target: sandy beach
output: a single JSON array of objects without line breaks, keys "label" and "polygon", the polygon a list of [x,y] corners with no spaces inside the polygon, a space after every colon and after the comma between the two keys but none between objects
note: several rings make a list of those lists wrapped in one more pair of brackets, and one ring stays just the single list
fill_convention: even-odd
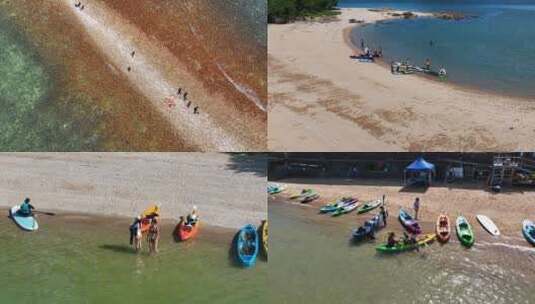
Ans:
[{"label": "sandy beach", "polygon": [[195,204],[199,209],[201,220],[209,225],[236,229],[248,223],[258,225],[260,221],[267,218],[266,193],[265,161],[261,155],[223,154],[207,153],[29,153],[0,154],[0,165],[2,172],[0,179],[0,207],[8,208],[20,202],[26,197],[30,197],[38,210],[126,217],[133,218],[151,204],[160,204],[162,209],[161,218],[178,222],[179,216],[187,214]]},{"label": "sandy beach", "polygon": [[[395,180],[367,179],[343,180],[311,179],[287,179],[276,182],[289,186],[287,190],[279,195],[275,196],[279,201],[291,203],[288,198],[290,194],[300,191],[305,188],[315,189],[320,194],[320,198],[308,204],[292,203],[303,208],[310,208],[314,213],[318,213],[319,207],[343,196],[355,196],[361,201],[378,200],[385,193],[391,224],[388,230],[400,231],[404,230],[397,219],[399,207],[413,213],[412,205],[416,197],[420,197],[421,205],[419,217],[424,230],[433,233],[435,222],[439,214],[443,212],[449,215],[451,221],[461,214],[470,221],[479,237],[487,234],[477,222],[475,216],[479,214],[484,214],[491,218],[499,228],[504,236],[512,237],[508,241],[522,245],[528,245],[523,238],[521,231],[521,224],[524,219],[535,217],[535,192],[524,189],[511,188],[510,191],[497,194],[486,191],[483,185],[470,184],[448,187],[440,184],[430,187],[424,192],[416,192],[403,191],[399,181]],[[359,216],[358,221],[354,213],[348,215],[335,218],[323,215],[311,216],[310,220],[335,225],[345,225],[354,229],[372,215]]]},{"label": "sandy beach", "polygon": [[338,21],[326,22],[297,22],[290,24],[268,25],[268,81],[269,93],[268,146],[271,151],[455,151],[527,150],[533,148],[532,139],[535,134],[535,104],[527,100],[504,96],[499,96],[472,89],[463,88],[413,75],[400,76],[392,75],[388,69],[378,64],[360,63],[349,58],[356,50],[349,42],[348,35],[355,25],[349,23],[349,19],[363,20],[367,24],[394,17],[385,12],[373,12],[366,9],[342,9]]}]

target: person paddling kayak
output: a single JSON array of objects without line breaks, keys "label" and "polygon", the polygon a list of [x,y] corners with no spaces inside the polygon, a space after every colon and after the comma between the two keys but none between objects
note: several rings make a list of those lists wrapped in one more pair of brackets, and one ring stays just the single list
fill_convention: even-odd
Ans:
[{"label": "person paddling kayak", "polygon": [[30,204],[30,198],[25,198],[24,202],[20,205],[20,208],[17,213],[21,216],[33,216],[33,211],[31,210],[36,210],[34,206]]},{"label": "person paddling kayak", "polygon": [[389,247],[393,247],[397,245],[398,243],[398,242],[395,238],[395,234],[394,232],[390,232],[388,236],[387,245],[385,246]]}]

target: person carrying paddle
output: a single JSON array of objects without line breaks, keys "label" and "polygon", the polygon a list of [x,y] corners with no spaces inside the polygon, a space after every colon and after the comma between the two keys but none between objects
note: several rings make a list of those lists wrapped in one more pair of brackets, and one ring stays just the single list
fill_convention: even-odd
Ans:
[{"label": "person carrying paddle", "polygon": [[34,210],[35,209],[33,205],[30,204],[30,198],[25,198],[24,202],[20,205],[20,207],[18,211],[18,214],[22,216],[32,216],[33,214],[32,210]]},{"label": "person carrying paddle", "polygon": [[413,208],[415,213],[415,217],[414,215],[415,220],[418,220],[418,215],[420,207],[420,201],[419,197],[416,197],[416,198],[413,204]]},{"label": "person carrying paddle", "polygon": [[151,223],[150,227],[148,231],[147,239],[149,246],[149,254],[158,253],[158,245],[160,237],[160,229],[158,217],[154,217],[151,222]]}]

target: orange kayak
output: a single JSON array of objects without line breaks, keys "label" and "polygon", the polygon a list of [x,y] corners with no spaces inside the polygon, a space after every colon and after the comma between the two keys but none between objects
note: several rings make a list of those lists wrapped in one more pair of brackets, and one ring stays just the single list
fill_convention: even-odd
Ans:
[{"label": "orange kayak", "polygon": [[198,232],[200,223],[198,220],[196,224],[195,224],[191,226],[189,225],[185,225],[184,221],[182,220],[178,223],[177,232],[179,238],[181,241],[185,241],[189,239],[195,238]]},{"label": "orange kayak", "polygon": [[436,227],[436,231],[437,239],[442,243],[447,243],[450,238],[450,230],[451,232],[450,226],[450,222],[448,216],[444,214],[440,214],[438,218],[437,217]]}]

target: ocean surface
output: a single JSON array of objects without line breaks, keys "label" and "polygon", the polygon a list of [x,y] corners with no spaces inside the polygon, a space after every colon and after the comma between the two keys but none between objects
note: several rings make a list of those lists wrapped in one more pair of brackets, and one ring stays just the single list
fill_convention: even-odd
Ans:
[{"label": "ocean surface", "polygon": [[[394,255],[383,255],[375,253],[376,242],[366,242],[356,245],[350,242],[351,228],[357,227],[365,216],[345,215],[356,219],[347,225],[336,222],[323,222],[315,209],[296,206],[281,202],[269,202],[270,242],[275,245],[271,246],[268,278],[270,303],[375,303],[379,304],[440,303],[535,303],[534,284],[535,277],[535,249],[521,240],[522,236],[503,236],[498,240],[480,233],[476,235],[476,245],[470,249],[464,249],[453,235],[449,243],[442,245],[435,243],[417,252],[410,252]],[[376,237],[381,241],[386,236],[384,228]],[[391,217],[389,221],[397,221]]]},{"label": "ocean surface", "polygon": [[245,269],[236,265],[230,250],[235,231],[217,229],[203,225],[197,238],[189,242],[177,243],[171,235],[175,225],[170,223],[162,226],[162,234],[159,254],[149,257],[145,241],[142,253],[135,254],[129,244],[128,219],[117,219],[109,217],[91,217],[83,215],[38,215],[40,229],[36,232],[22,232],[7,216],[7,211],[3,208],[0,220],[0,241],[2,248],[0,255],[1,272],[0,281],[0,303],[145,303],[149,302],[170,303],[266,303],[265,289],[267,278],[267,262],[259,259],[255,268]]},{"label": "ocean surface", "polygon": [[535,17],[535,1],[529,1],[396,1],[369,1],[341,0],[339,7],[369,7],[380,8],[387,7],[396,9],[426,12],[453,11],[475,17],[457,21],[451,21],[432,18],[421,18],[409,20],[391,20],[354,29],[351,37],[355,45],[360,45],[360,39],[364,39],[365,43],[372,47],[383,47],[386,62],[408,60],[413,64],[422,66],[427,58],[431,59],[434,70],[444,66],[448,72],[448,82],[505,95],[510,95],[531,99],[535,98],[535,30],[533,21]]}]

